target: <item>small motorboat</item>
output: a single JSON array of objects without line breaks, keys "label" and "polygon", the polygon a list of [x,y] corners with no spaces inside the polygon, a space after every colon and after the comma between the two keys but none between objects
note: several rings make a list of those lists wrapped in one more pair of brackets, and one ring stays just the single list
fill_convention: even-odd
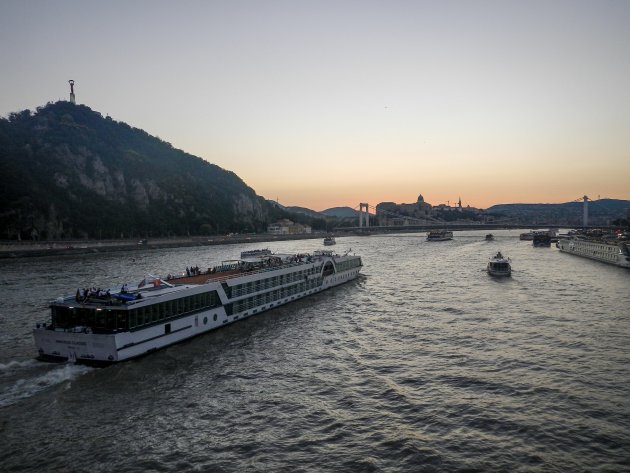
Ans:
[{"label": "small motorboat", "polygon": [[485,237],[485,241],[493,241],[494,239],[494,238],[493,234],[487,234]]},{"label": "small motorboat", "polygon": [[487,271],[490,275],[495,276],[511,276],[511,268],[510,259],[503,256],[500,250],[495,256],[491,258],[487,265]]},{"label": "small motorboat", "polygon": [[336,244],[335,238],[332,236],[328,236],[324,238],[323,244],[326,246],[331,246]]}]

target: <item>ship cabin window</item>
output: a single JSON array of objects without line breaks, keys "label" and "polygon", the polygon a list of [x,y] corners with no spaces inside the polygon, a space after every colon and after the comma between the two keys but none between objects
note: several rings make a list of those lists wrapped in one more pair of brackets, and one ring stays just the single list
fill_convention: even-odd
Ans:
[{"label": "ship cabin window", "polygon": [[96,328],[105,329],[106,325],[106,315],[105,311],[97,311],[96,315],[95,326]]},{"label": "ship cabin window", "polygon": [[[69,307],[55,306],[51,308],[51,316],[54,326],[59,328],[66,329],[76,327],[89,327],[98,331],[107,331],[128,330],[129,325],[128,312],[124,310],[105,310],[100,308],[86,307]],[[137,324],[134,318],[132,323]]]},{"label": "ship cabin window", "polygon": [[110,331],[114,331],[116,328],[116,318],[111,316],[111,313],[107,313],[109,314],[106,314],[106,321],[105,326],[106,330]]},{"label": "ship cabin window", "polygon": [[151,324],[158,323],[163,320],[193,312],[214,307],[220,304],[216,291],[212,291],[183,298],[131,309],[128,314],[128,319],[117,321],[118,330],[125,330],[139,328]]},{"label": "ship cabin window", "polygon": [[128,316],[127,312],[119,311],[116,318],[116,329],[120,331],[121,330],[128,330]]},{"label": "ship cabin window", "polygon": [[131,311],[129,315],[129,326],[132,327],[137,325],[137,314],[135,311]]}]

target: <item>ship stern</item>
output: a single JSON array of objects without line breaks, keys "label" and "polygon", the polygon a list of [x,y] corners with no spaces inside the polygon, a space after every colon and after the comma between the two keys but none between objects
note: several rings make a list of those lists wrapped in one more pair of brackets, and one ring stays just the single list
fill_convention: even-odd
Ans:
[{"label": "ship stern", "polygon": [[86,330],[74,331],[53,330],[41,327],[33,329],[33,335],[38,354],[38,359],[45,361],[71,362],[83,364],[108,364],[118,361],[118,356],[114,335],[86,333]]}]

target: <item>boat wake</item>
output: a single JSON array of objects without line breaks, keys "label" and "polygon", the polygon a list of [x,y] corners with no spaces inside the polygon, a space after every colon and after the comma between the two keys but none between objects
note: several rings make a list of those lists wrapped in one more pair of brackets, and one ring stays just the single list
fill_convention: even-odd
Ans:
[{"label": "boat wake", "polygon": [[[38,393],[51,387],[74,379],[92,370],[90,367],[68,363],[61,365],[45,365],[35,360],[14,361],[4,364],[0,363],[0,408],[14,404],[19,401],[33,396]],[[42,373],[42,366],[47,370]]]}]

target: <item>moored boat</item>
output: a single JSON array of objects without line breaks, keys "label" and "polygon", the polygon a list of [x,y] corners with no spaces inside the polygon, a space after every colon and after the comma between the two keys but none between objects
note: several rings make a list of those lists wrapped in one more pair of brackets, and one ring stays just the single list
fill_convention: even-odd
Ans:
[{"label": "moored boat", "polygon": [[362,266],[361,257],[347,254],[341,256],[322,249],[314,254],[277,254],[254,256],[243,259],[227,261],[203,272],[191,270],[183,276],[170,277],[163,279],[155,276],[147,277],[135,287],[122,286],[120,290],[96,291],[78,291],[73,295],[64,296],[50,303],[51,317],[46,323],[38,324],[32,333],[41,360],[68,361],[89,364],[109,364],[137,357],[192,337],[352,280],[356,279]]},{"label": "moored boat", "polygon": [[551,247],[551,237],[549,233],[550,232],[542,231],[540,232],[534,232],[533,237],[532,243],[534,247]]},{"label": "moored boat", "polygon": [[453,233],[452,231],[442,230],[434,230],[427,233],[427,241],[445,241],[452,240],[453,238]]},{"label": "moored boat", "polygon": [[490,275],[495,276],[511,276],[511,263],[509,258],[504,257],[500,251],[494,256],[493,256],[487,264],[487,271]]},{"label": "moored boat", "polygon": [[582,235],[575,235],[568,238],[560,238],[556,245],[560,251],[588,258],[626,268],[630,268],[630,243],[627,241],[614,236],[607,236],[597,237]]}]

